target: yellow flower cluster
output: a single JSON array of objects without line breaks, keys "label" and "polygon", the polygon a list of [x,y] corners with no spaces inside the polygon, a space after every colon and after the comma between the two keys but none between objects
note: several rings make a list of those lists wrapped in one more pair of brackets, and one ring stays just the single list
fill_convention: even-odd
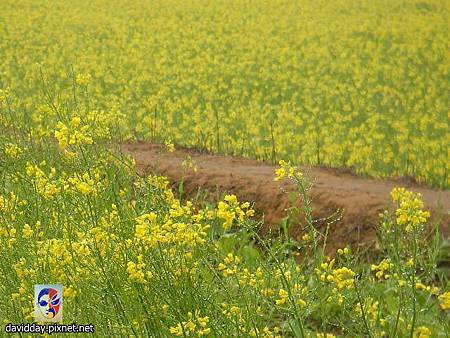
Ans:
[{"label": "yellow flower cluster", "polygon": [[333,272],[332,279],[329,275],[327,278],[328,281],[333,281],[336,285],[338,289],[342,289],[344,288],[349,289],[353,287],[355,274],[352,270],[346,267],[342,267],[342,268],[335,269]]},{"label": "yellow flower cluster", "polygon": [[138,283],[143,284],[147,283],[149,279],[151,279],[153,275],[151,271],[144,272],[145,266],[147,265],[143,262],[143,258],[141,254],[136,258],[138,259],[138,263],[131,262],[131,261],[127,263],[127,271],[129,275],[129,279]]},{"label": "yellow flower cluster", "polygon": [[73,286],[63,287],[63,295],[64,299],[70,300],[75,298],[78,292],[76,290]]},{"label": "yellow flower cluster", "polygon": [[450,310],[450,291],[449,291],[445,293],[444,293],[437,298],[440,300],[440,307],[444,310]]},{"label": "yellow flower cluster", "polygon": [[175,151],[175,147],[171,140],[172,139],[169,139],[165,141],[165,145],[167,149],[169,152],[173,152]]},{"label": "yellow flower cluster", "polygon": [[170,328],[170,333],[176,336],[197,336],[203,337],[201,336],[206,336],[212,331],[208,326],[209,320],[208,316],[201,317],[199,311],[196,311],[193,315],[192,312],[188,312],[188,320],[180,323],[176,326]]},{"label": "yellow flower cluster", "polygon": [[418,290],[422,290],[426,291],[432,295],[437,296],[439,293],[439,288],[435,286],[426,285],[421,282],[417,282],[415,285],[416,289]]},{"label": "yellow flower cluster", "polygon": [[226,316],[228,318],[233,318],[237,317],[238,318],[238,322],[242,322],[243,320],[241,316],[242,311],[241,310],[238,306],[234,306],[234,305],[231,306],[226,303],[222,303],[221,306],[222,310],[222,314]]},{"label": "yellow flower cluster", "polygon": [[249,217],[254,215],[254,210],[250,208],[250,203],[246,202],[239,204],[236,195],[226,195],[223,200],[218,203],[217,212],[218,217],[224,220],[222,225],[225,230],[229,230],[232,226],[234,221],[243,222],[245,217]]},{"label": "yellow flower cluster", "polygon": [[88,74],[77,74],[76,79],[76,84],[81,85],[79,86],[84,86],[88,85],[91,79],[91,76]]},{"label": "yellow flower cluster", "polygon": [[420,230],[421,228],[426,222],[430,215],[429,211],[423,211],[423,202],[419,193],[415,193],[407,190],[403,188],[395,188],[391,193],[392,200],[398,204],[396,212],[397,219],[396,220],[398,225],[402,227],[406,232],[410,233],[414,230]]},{"label": "yellow flower cluster", "polygon": [[81,125],[81,118],[76,116],[72,118],[68,125],[68,126],[62,122],[58,122],[56,130],[54,134],[55,138],[58,140],[59,146],[63,149],[67,148],[69,145],[73,146],[90,144],[94,143],[92,137],[90,136],[89,125]]},{"label": "yellow flower cluster", "polygon": [[252,337],[272,338],[279,338],[283,337],[279,334],[280,332],[281,331],[279,327],[275,327],[271,329],[267,326],[260,330],[256,328],[255,330],[254,328],[249,331],[249,336]]},{"label": "yellow flower cluster", "polygon": [[23,238],[28,239],[32,236],[34,231],[33,230],[28,223],[23,226],[22,233]]},{"label": "yellow flower cluster", "polygon": [[413,338],[428,338],[432,337],[432,331],[428,328],[424,326],[420,326],[414,331]]},{"label": "yellow flower cluster", "polygon": [[279,299],[276,300],[276,304],[278,305],[282,305],[286,303],[288,300],[289,294],[286,290],[282,289],[280,289],[278,293]]},{"label": "yellow flower cluster", "polygon": [[333,334],[329,333],[317,333],[316,336],[316,338],[335,338],[337,337]]},{"label": "yellow flower cluster", "polygon": [[[56,168],[51,168],[50,174],[46,175],[37,165],[33,165],[27,162],[26,172],[28,176],[34,180],[36,189],[39,194],[48,199],[52,198],[58,194],[60,190],[60,188],[57,183],[54,179],[56,175]],[[42,165],[45,165],[45,162],[43,162]]]},{"label": "yellow flower cluster", "polygon": [[321,281],[333,283],[338,289],[350,289],[353,287],[354,283],[355,272],[345,266],[340,268],[334,268],[335,260],[336,259],[332,259],[329,263],[325,262],[320,265],[320,268],[316,268],[315,271],[319,277]]},{"label": "yellow flower cluster", "polygon": [[228,277],[237,273],[239,268],[239,263],[241,262],[241,258],[237,256],[233,255],[233,253],[229,253],[218,266],[218,270],[222,273],[224,277]]},{"label": "yellow flower cluster", "polygon": [[347,247],[343,248],[345,249],[341,249],[341,248],[337,250],[337,253],[340,255],[349,255],[350,253],[350,249]]},{"label": "yellow flower cluster", "polygon": [[393,267],[394,266],[390,261],[389,259],[383,259],[378,265],[376,264],[372,264],[371,267],[371,271],[375,272],[375,276],[379,279],[383,278],[387,279],[391,276],[388,273]]},{"label": "yellow flower cluster", "polygon": [[28,204],[28,202],[26,199],[22,199],[12,191],[5,195],[0,195],[0,212],[1,212],[5,215],[9,214],[10,216],[11,214],[11,220],[15,220],[16,218],[17,217],[22,215],[23,211],[18,210]]},{"label": "yellow flower cluster", "polygon": [[6,143],[4,147],[4,151],[5,155],[13,159],[17,158],[18,156],[22,151],[22,149],[17,144],[13,143]]},{"label": "yellow flower cluster", "polygon": [[10,97],[10,88],[7,87],[3,89],[0,89],[0,104],[7,103],[7,99]]},{"label": "yellow flower cluster", "polygon": [[279,181],[286,177],[291,178],[293,177],[295,172],[295,168],[285,161],[284,160],[280,160],[279,163],[280,167],[279,168],[275,170],[275,176],[274,180],[277,181]]},{"label": "yellow flower cluster", "polygon": [[164,220],[157,221],[157,215],[153,213],[141,215],[135,219],[136,225],[135,236],[136,240],[146,244],[148,248],[155,247],[162,244],[173,244],[182,246],[193,247],[204,244],[209,225],[195,222],[203,217],[196,215],[191,215],[190,219],[186,222],[177,221],[175,217],[186,215],[186,211],[190,212],[190,206],[183,208],[178,203],[174,203],[169,212],[170,217],[168,217]]},{"label": "yellow flower cluster", "polygon": [[[99,175],[96,175],[95,179],[91,178],[90,173],[83,173],[80,178],[77,174],[77,176],[70,177],[66,180],[70,185],[74,191],[77,191],[84,195],[96,195],[101,185],[99,181]],[[66,184],[65,188],[67,189],[68,187]]]}]

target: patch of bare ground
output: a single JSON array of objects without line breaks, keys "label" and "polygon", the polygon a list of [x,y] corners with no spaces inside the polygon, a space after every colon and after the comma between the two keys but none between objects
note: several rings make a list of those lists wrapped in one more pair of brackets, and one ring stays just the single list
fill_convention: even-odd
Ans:
[{"label": "patch of bare ground", "polygon": [[[121,148],[124,153],[133,156],[136,161],[137,169],[140,174],[152,172],[164,175],[176,186],[183,180],[184,192],[188,198],[195,197],[200,189],[213,192],[234,193],[239,200],[253,202],[258,215],[264,219],[263,233],[277,226],[282,218],[286,216],[286,210],[290,205],[287,195],[280,190],[280,183],[274,181],[274,171],[276,166],[265,163],[239,157],[200,153],[194,150],[178,148],[172,153],[162,151],[162,145],[140,142],[122,144]],[[356,176],[347,170],[311,167],[302,167],[303,172],[315,183],[309,193],[312,200],[313,214],[316,219],[325,219],[338,210],[342,212],[339,220],[329,225],[328,240],[328,252],[349,244],[355,249],[371,250],[375,242],[375,230],[379,220],[379,213],[390,206],[390,192],[394,187],[403,186],[410,190],[421,193],[425,203],[425,208],[431,211],[433,221],[439,221],[442,233],[447,238],[450,234],[450,192],[421,186],[407,180],[394,180],[368,179]],[[182,163],[188,155],[194,160],[197,166],[197,171],[183,169]],[[293,189],[293,185],[287,182],[281,183],[285,190]],[[318,223],[318,227],[324,227],[324,221]],[[295,236],[301,232],[298,228]]]}]

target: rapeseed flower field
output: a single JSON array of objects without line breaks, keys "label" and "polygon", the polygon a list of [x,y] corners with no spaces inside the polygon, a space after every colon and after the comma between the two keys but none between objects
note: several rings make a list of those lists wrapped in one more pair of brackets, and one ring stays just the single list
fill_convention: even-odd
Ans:
[{"label": "rapeseed flower field", "polygon": [[[34,284],[63,284],[64,310],[63,323],[94,323],[96,337],[448,337],[450,333],[450,287],[448,270],[438,264],[441,237],[419,195],[400,187],[391,191],[392,208],[379,215],[377,253],[368,261],[344,245],[331,256],[325,254],[326,233],[315,227],[308,190],[313,182],[292,163],[303,163],[352,167],[360,173],[372,176],[406,175],[433,186],[448,187],[449,138],[448,111],[448,3],[439,1],[259,1],[82,1],[1,1],[0,8],[0,309],[1,333],[8,323],[31,323],[35,314]],[[290,237],[287,222],[280,236],[262,236],[252,203],[227,193],[216,205],[179,199],[166,178],[157,175],[137,176],[134,160],[118,151],[118,140],[138,137],[162,142],[169,153],[178,144],[275,161],[281,165],[273,172],[275,181],[291,180],[304,203],[298,210],[304,231],[299,238]],[[183,166],[195,171],[195,164],[188,158]]]},{"label": "rapeseed flower field", "polygon": [[[2,179],[0,189],[0,314],[2,324],[32,322],[34,309],[32,287],[42,281],[63,284],[64,318],[71,322],[96,324],[96,336],[127,337],[316,337],[446,337],[450,332],[450,293],[447,274],[437,266],[438,237],[430,239],[425,226],[430,215],[423,208],[420,196],[401,187],[392,191],[392,201],[396,211],[382,213],[378,232],[382,255],[371,263],[360,260],[349,247],[341,247],[332,258],[324,254],[321,231],[315,228],[309,212],[305,207],[305,232],[299,240],[284,237],[261,238],[258,231],[261,224],[253,219],[254,212],[250,203],[240,201],[233,195],[227,195],[216,205],[195,206],[192,202],[179,200],[169,188],[167,178],[151,175],[143,177],[136,175],[133,160],[125,157],[111,147],[110,142],[118,137],[112,131],[116,121],[110,118],[99,128],[85,116],[77,116],[66,122],[58,121],[54,131],[55,139],[39,137],[33,128],[27,133],[3,127],[0,142]],[[276,180],[293,180],[308,207],[309,179],[286,161],[273,173]],[[9,109],[2,103],[2,117]],[[297,256],[310,258],[298,262]]]},{"label": "rapeseed flower field", "polygon": [[[42,117],[48,106],[42,103],[42,98],[50,96],[51,104],[58,108],[69,103],[72,108],[81,104],[97,114],[112,112],[124,115],[123,135],[158,141],[171,140],[178,144],[277,162],[282,159],[304,164],[351,167],[358,173],[377,177],[406,176],[434,186],[449,187],[450,136],[449,117],[449,4],[445,1],[394,0],[390,1],[313,1],[309,0],[237,1],[130,1],[81,0],[67,1],[3,0],[0,5],[0,89],[14,95],[20,116],[9,123],[26,125],[30,120],[42,126],[42,133],[51,133]],[[74,81],[79,97],[75,103],[73,85]]]}]

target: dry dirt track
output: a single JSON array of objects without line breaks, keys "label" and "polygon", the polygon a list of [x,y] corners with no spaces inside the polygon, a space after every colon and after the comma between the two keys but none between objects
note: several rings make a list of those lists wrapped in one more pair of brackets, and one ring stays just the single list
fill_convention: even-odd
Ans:
[{"label": "dry dirt track", "polygon": [[[289,205],[286,194],[280,192],[280,184],[273,181],[275,166],[244,158],[200,153],[192,150],[178,148],[174,153],[161,152],[161,145],[138,142],[122,144],[122,152],[134,156],[139,173],[157,172],[167,177],[175,184],[180,182],[184,175],[184,190],[189,198],[196,194],[199,188],[214,192],[227,192],[236,194],[241,201],[253,201],[258,214],[264,217],[266,229],[275,225],[285,214],[285,210]],[[310,195],[313,201],[314,217],[323,218],[328,216],[338,209],[342,210],[342,218],[330,226],[328,243],[330,250],[349,244],[354,247],[358,246],[368,248],[374,243],[375,229],[379,219],[379,213],[389,205],[390,192],[393,187],[402,186],[422,194],[427,209],[431,210],[433,217],[441,220],[441,228],[445,236],[450,236],[450,191],[442,191],[396,180],[363,179],[343,170],[323,168],[306,168],[302,168],[314,182]],[[180,164],[189,154],[196,163],[198,171],[184,170]],[[291,188],[288,183],[284,183],[284,188]]]}]

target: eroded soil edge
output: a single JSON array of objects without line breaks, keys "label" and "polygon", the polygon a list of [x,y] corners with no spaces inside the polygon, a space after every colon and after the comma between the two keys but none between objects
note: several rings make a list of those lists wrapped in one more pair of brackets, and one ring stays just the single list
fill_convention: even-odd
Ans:
[{"label": "eroded soil edge", "polygon": [[[264,231],[275,226],[286,214],[286,210],[289,206],[287,195],[280,190],[280,184],[274,181],[274,172],[275,166],[244,158],[200,153],[193,150],[177,149],[171,153],[162,151],[161,145],[140,142],[122,144],[121,148],[124,153],[133,156],[136,161],[137,170],[141,174],[152,172],[164,175],[174,184],[178,184],[183,180],[184,192],[188,198],[194,197],[201,188],[213,192],[235,193],[240,200],[254,202],[258,215],[264,217],[265,225]],[[326,218],[338,209],[342,211],[341,219],[330,225],[328,239],[329,249],[333,250],[348,244],[354,247],[370,248],[374,244],[376,226],[379,221],[379,213],[389,206],[390,192],[395,186],[402,186],[422,194],[426,209],[430,210],[434,220],[440,220],[442,232],[447,238],[450,234],[450,192],[423,187],[415,184],[392,180],[365,179],[341,170],[304,167],[303,171],[315,182],[310,192],[315,218]],[[182,163],[188,155],[196,162],[197,172],[183,169]],[[283,187],[288,190],[293,187],[284,181]]]}]

